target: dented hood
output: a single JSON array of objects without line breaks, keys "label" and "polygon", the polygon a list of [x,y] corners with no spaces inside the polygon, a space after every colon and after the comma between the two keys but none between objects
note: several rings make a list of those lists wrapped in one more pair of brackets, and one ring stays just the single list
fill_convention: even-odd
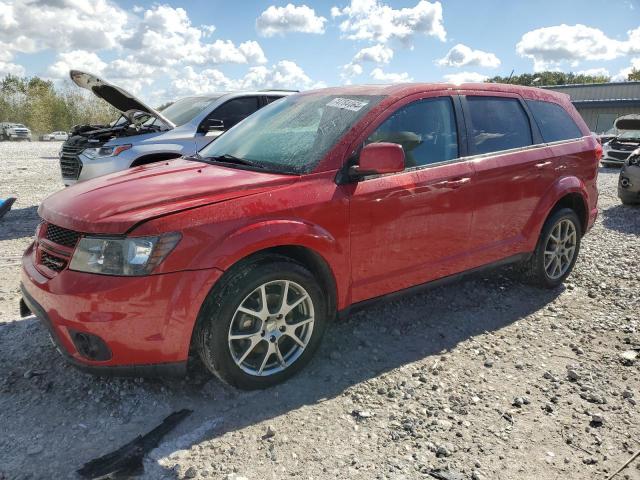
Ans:
[{"label": "dented hood", "polygon": [[149,114],[157,118],[169,128],[174,128],[175,126],[171,121],[164,117],[161,113],[150,107],[129,92],[100,78],[95,75],[77,70],[70,70],[70,77],[73,82],[80,87],[91,91],[98,97],[104,100],[121,112],[125,114],[129,112],[141,112]]},{"label": "dented hood", "polygon": [[137,167],[76,184],[71,187],[57,192],[45,199],[37,213],[46,221],[68,229],[86,233],[111,234],[124,234],[143,221],[188,209],[222,202],[262,192],[299,181],[299,177],[295,176],[266,173],[206,164],[199,162],[179,159]]}]

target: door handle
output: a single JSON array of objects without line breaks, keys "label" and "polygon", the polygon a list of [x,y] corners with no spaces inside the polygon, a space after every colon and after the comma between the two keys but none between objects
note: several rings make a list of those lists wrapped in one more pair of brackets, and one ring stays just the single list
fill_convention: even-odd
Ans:
[{"label": "door handle", "polygon": [[436,183],[435,186],[443,188],[458,188],[466,184],[471,181],[471,178],[467,177],[463,177],[465,178],[461,178],[454,180],[449,180]]},{"label": "door handle", "polygon": [[552,164],[552,162],[551,161],[548,161],[544,162],[535,164],[535,167],[538,168],[543,168]]}]

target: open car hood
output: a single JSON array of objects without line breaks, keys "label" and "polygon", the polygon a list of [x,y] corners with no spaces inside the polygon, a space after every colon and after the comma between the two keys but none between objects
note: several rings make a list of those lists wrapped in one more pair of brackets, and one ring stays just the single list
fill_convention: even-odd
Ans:
[{"label": "open car hood", "polygon": [[640,130],[640,114],[630,114],[617,118],[614,124],[615,128],[619,130]]},{"label": "open car hood", "polygon": [[128,117],[130,117],[132,113],[141,112],[151,115],[159,120],[169,128],[175,128],[174,124],[159,112],[148,106],[129,92],[100,78],[95,75],[77,70],[70,70],[70,77],[73,82],[80,87],[91,91],[98,97],[104,100]]}]

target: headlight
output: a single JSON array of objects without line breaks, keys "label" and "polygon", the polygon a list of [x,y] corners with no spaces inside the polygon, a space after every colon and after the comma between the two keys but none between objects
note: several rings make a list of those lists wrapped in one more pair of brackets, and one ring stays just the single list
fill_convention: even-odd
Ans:
[{"label": "headlight", "polygon": [[149,275],[154,269],[173,249],[182,237],[179,233],[175,232],[153,237],[104,238],[94,237],[83,237],[77,245],[69,267],[72,270],[109,275],[134,276]]},{"label": "headlight", "polygon": [[125,145],[114,146],[108,147],[88,148],[83,150],[83,152],[86,156],[90,158],[107,157],[112,157],[116,156],[125,151],[133,147],[130,143]]}]

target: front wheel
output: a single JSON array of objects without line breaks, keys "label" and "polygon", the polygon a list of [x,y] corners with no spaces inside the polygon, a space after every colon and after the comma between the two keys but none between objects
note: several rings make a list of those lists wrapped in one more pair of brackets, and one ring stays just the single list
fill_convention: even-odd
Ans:
[{"label": "front wheel", "polygon": [[547,220],[544,225],[534,253],[525,265],[525,273],[531,283],[546,288],[553,288],[561,284],[570,274],[578,257],[582,232],[579,219],[574,211],[568,208],[563,208],[553,213]]},{"label": "front wheel", "polygon": [[304,367],[309,361],[319,345],[327,323],[327,303],[315,278],[304,266],[288,258],[274,255],[261,258],[250,263],[239,265],[231,270],[212,291],[201,309],[196,334],[196,344],[200,357],[208,369],[225,382],[242,389],[256,389],[269,387],[285,380]]}]

